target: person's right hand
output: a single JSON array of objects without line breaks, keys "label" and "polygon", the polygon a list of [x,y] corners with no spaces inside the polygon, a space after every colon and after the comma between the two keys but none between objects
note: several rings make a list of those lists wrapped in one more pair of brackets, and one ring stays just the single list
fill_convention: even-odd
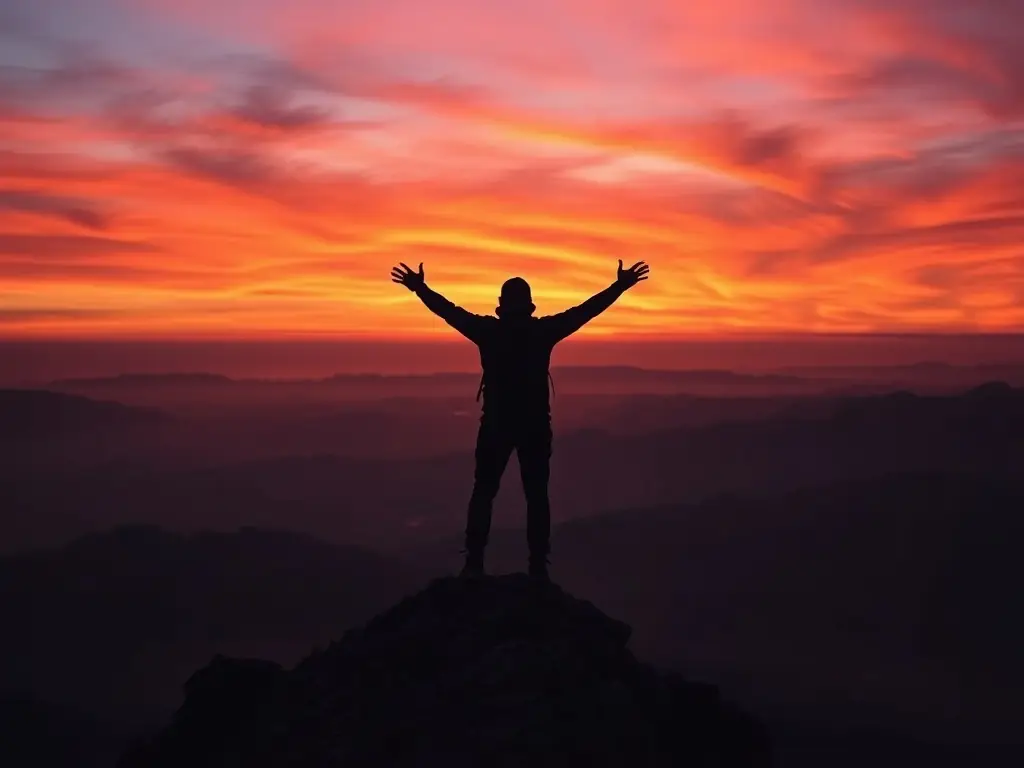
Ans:
[{"label": "person's right hand", "polygon": [[631,288],[640,281],[648,279],[649,267],[644,261],[639,261],[627,269],[623,269],[623,262],[620,258],[618,262],[617,283],[627,288]]},{"label": "person's right hand", "polygon": [[423,263],[419,263],[419,272],[413,271],[406,263],[400,263],[400,266],[393,267],[391,272],[392,282],[404,285],[405,287],[414,292],[425,284],[425,279]]}]

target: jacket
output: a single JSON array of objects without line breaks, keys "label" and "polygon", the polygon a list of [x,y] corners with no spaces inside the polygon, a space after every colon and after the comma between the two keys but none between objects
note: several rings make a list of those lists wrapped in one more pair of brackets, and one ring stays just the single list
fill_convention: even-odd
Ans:
[{"label": "jacket", "polygon": [[416,292],[423,303],[452,327],[477,345],[483,371],[481,385],[484,418],[503,420],[521,420],[550,419],[550,405],[548,385],[551,353],[556,344],[576,331],[610,306],[627,288],[615,283],[581,304],[557,314],[543,317],[521,316],[496,317],[473,314],[453,303],[424,284]]}]

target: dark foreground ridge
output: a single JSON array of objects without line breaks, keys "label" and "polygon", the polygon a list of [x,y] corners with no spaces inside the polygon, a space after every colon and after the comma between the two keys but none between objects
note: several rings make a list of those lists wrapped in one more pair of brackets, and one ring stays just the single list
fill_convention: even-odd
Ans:
[{"label": "dark foreground ridge", "polygon": [[339,766],[535,766],[542,765],[621,766],[750,766],[767,764],[767,745],[758,724],[719,698],[713,687],[691,683],[638,662],[626,648],[631,628],[552,585],[541,585],[520,574],[478,580],[439,579],[324,650],[318,650],[287,672],[272,662],[218,657],[188,680],[185,701],[169,726],[148,743],[132,749],[120,762],[121,768]]}]

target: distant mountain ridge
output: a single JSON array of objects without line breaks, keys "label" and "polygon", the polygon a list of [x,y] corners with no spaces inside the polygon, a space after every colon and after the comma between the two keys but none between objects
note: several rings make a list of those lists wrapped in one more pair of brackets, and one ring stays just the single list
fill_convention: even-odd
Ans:
[{"label": "distant mountain ridge", "polygon": [[165,413],[153,407],[127,406],[118,402],[92,399],[81,396],[52,391],[27,389],[0,389],[0,440],[37,439],[95,429],[136,427],[165,423],[171,418]]},{"label": "distant mountain ridge", "polygon": [[[479,378],[479,373],[467,371],[422,373],[339,373],[319,378],[287,378],[235,377],[205,372],[163,373],[124,373],[113,376],[57,379],[48,383],[55,387],[82,387],[116,385],[135,385],[139,386],[172,384],[191,385],[246,384],[279,385],[308,384],[333,384],[353,381],[448,380],[473,380]],[[584,378],[599,374],[635,379],[689,379],[713,382],[728,382],[754,380],[794,382],[803,378],[774,372],[739,372],[722,369],[652,369],[633,366],[618,365],[614,366],[556,366],[552,368],[553,375],[561,375],[571,378]]]},{"label": "distant mountain ridge", "polygon": [[[813,396],[845,396],[882,393],[889,390],[906,389],[924,393],[948,393],[998,379],[1024,387],[1024,365],[958,366],[922,363],[917,365],[856,369],[790,369],[774,371],[690,370],[650,369],[626,366],[555,366],[552,371],[556,409],[560,398],[645,396],[750,397]],[[236,409],[264,405],[280,407],[319,403],[425,399],[450,399],[472,409],[480,377],[476,371],[416,374],[340,374],[314,379],[282,379],[232,378],[212,373],[124,374],[115,377],[57,380],[44,385],[51,390],[98,396],[136,405],[227,408]]]},{"label": "distant mountain ridge", "polygon": [[[992,383],[955,396],[926,396],[904,393],[855,398],[787,400],[782,408],[728,421],[728,403],[719,400],[720,421],[658,429],[657,401],[648,409],[649,432],[616,433],[611,428],[568,431],[556,435],[551,491],[555,519],[675,502],[692,502],[722,493],[767,494],[906,471],[965,471],[1024,485],[1024,390]],[[39,460],[22,471],[20,442],[8,442],[17,452],[0,470],[7,493],[6,541],[47,541],[48,531],[68,520],[74,533],[127,521],[172,522],[182,528],[231,528],[247,524],[274,526],[280,521],[326,538],[375,548],[400,549],[411,541],[461,530],[472,471],[473,420],[450,416],[436,428],[458,430],[463,444],[444,452],[406,460],[348,457],[315,446],[226,460],[194,461],[201,448],[186,442],[177,463],[167,463],[158,454],[149,464],[140,460],[146,444],[127,441],[120,455],[81,471],[67,470],[67,464]],[[508,483],[496,506],[496,521],[519,519],[522,505],[514,484]],[[88,458],[115,443],[100,433],[81,451]],[[372,422],[348,421],[366,431],[374,429]],[[615,466],[615,472],[593,470]]]},{"label": "distant mountain ridge", "polygon": [[137,386],[175,384],[186,385],[210,385],[239,383],[248,380],[244,379],[235,379],[224,375],[205,372],[191,372],[187,373],[162,373],[158,374],[144,373],[123,373],[113,376],[58,379],[50,382],[50,385],[56,388],[67,387],[83,387],[109,385],[128,385]]},{"label": "distant mountain ridge", "polygon": [[[754,380],[786,382],[802,381],[812,378],[843,376],[853,378],[866,375],[896,377],[909,374],[976,374],[998,378],[1000,374],[1024,375],[1024,362],[1010,362],[961,365],[937,361],[922,361],[918,363],[862,366],[785,366],[774,369],[742,370],[707,368],[650,368],[626,365],[593,365],[553,366],[551,373],[568,377],[585,377],[601,374],[640,378],[701,380],[712,382],[728,382]],[[94,386],[114,384],[150,385],[173,383],[198,385],[205,384],[274,384],[278,385],[359,381],[421,380],[426,379],[449,380],[476,379],[480,374],[474,371],[457,371],[418,373],[338,373],[321,377],[234,377],[210,372],[196,371],[192,372],[143,373],[127,372],[112,376],[82,377],[55,379],[48,383],[55,387]]]},{"label": "distant mountain ridge", "polygon": [[424,574],[418,567],[356,548],[331,545],[304,533],[246,527],[232,533],[174,533],[152,525],[128,525],[81,537],[66,546],[0,558],[0,611],[5,627],[0,636],[0,693],[29,691],[46,700],[64,702],[121,723],[164,715],[174,707],[185,675],[216,653],[258,653],[287,662],[377,612],[422,582]]}]

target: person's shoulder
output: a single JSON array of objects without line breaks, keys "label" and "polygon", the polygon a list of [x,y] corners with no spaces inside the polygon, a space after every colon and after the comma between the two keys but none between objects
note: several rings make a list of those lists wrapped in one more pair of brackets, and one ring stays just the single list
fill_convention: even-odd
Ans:
[{"label": "person's shoulder", "polygon": [[473,326],[476,332],[484,334],[490,333],[497,328],[497,324],[498,318],[490,315],[485,315],[473,314],[472,317]]},{"label": "person's shoulder", "polygon": [[562,323],[557,315],[547,315],[536,318],[534,328],[537,335],[552,343],[556,340],[559,335]]},{"label": "person's shoulder", "polygon": [[560,326],[564,324],[567,316],[566,312],[555,314],[547,315],[536,318],[537,325],[536,327],[543,330],[551,330],[559,328]]}]

